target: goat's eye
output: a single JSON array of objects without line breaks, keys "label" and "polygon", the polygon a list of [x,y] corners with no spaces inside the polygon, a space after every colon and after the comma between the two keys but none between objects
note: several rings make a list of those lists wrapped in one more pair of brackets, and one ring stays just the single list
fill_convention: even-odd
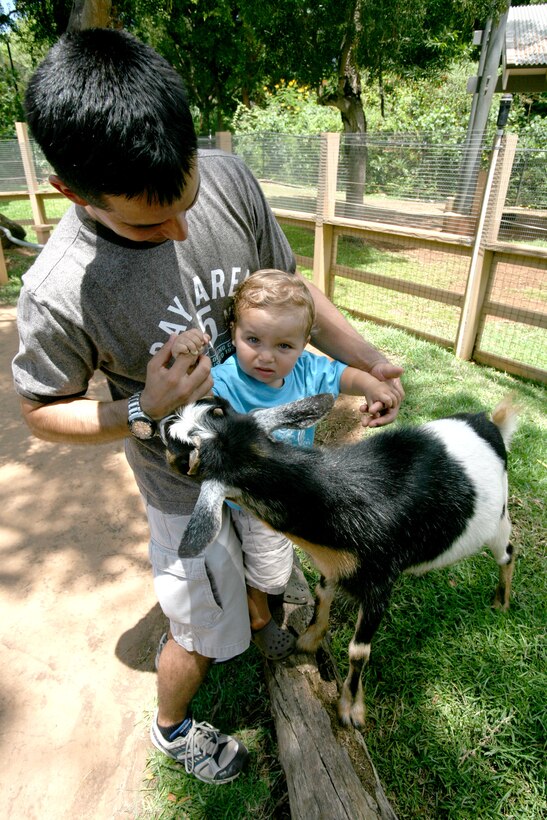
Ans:
[{"label": "goat's eye", "polygon": [[213,409],[213,415],[216,416],[224,416],[224,412],[222,408],[218,407],[217,407]]}]

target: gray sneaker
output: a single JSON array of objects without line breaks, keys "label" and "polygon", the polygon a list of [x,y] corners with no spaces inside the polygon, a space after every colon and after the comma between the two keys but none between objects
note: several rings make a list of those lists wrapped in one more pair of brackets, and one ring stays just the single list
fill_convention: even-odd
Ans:
[{"label": "gray sneaker", "polygon": [[245,766],[249,752],[241,742],[230,736],[222,733],[206,722],[196,722],[192,717],[190,725],[185,731],[184,735],[178,735],[171,742],[165,739],[158,728],[156,712],[150,731],[151,741],[162,752],[185,766],[186,772],[207,783],[220,784],[227,783],[237,778]]}]

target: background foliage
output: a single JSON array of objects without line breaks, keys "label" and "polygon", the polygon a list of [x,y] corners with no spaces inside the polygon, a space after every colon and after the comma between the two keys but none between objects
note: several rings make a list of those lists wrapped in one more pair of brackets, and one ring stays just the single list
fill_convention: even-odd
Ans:
[{"label": "background foliage", "polygon": [[[157,48],[174,66],[185,80],[199,133],[205,134],[228,128],[242,132],[270,130],[287,133],[317,133],[325,130],[443,132],[465,129],[471,102],[464,85],[475,72],[479,49],[471,47],[473,29],[483,27],[489,15],[496,16],[506,0],[456,0],[448,4],[442,0],[323,0],[313,3],[302,0],[160,0],[121,0],[113,6],[112,25],[124,27]],[[1,0],[0,7],[0,138],[13,137],[13,121],[21,116],[21,101],[29,74],[51,44],[67,29],[72,0]],[[512,124],[534,141],[547,140],[545,124],[547,101],[519,96],[512,113]]]}]

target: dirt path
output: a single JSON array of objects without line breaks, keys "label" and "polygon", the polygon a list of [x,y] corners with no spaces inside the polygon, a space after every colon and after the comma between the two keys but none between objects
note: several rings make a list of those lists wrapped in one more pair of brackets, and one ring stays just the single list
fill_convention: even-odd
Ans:
[{"label": "dirt path", "polygon": [[[0,384],[3,410],[0,431],[0,617],[2,626],[0,652],[0,815],[7,820],[38,818],[45,820],[134,818],[139,812],[142,779],[149,747],[147,717],[155,702],[153,655],[165,621],[155,602],[147,556],[147,528],[140,500],[120,446],[74,447],[44,443],[30,437],[19,415],[18,401],[12,389],[10,363],[17,346],[14,309],[0,308]],[[100,393],[104,388],[100,383],[94,388]]]}]

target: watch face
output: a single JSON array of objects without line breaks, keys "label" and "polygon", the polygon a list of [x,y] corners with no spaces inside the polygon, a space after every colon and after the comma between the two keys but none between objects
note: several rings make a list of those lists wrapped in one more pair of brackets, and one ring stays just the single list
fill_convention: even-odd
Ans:
[{"label": "watch face", "polygon": [[154,434],[154,428],[150,421],[143,419],[137,419],[132,421],[130,425],[131,433],[137,438],[143,440],[151,439]]}]

